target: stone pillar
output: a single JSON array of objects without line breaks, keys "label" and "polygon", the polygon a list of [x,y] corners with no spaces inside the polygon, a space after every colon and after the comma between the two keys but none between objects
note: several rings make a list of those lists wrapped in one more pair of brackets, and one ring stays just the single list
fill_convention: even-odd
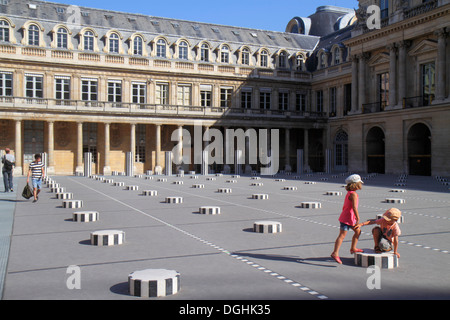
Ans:
[{"label": "stone pillar", "polygon": [[287,128],[285,130],[285,166],[284,170],[287,172],[291,172],[290,159],[290,130],[291,129]]},{"label": "stone pillar", "polygon": [[407,85],[406,80],[406,57],[407,59],[406,50],[409,43],[408,41],[403,41],[398,44],[399,49],[398,60],[398,71],[399,75],[398,92],[398,103],[399,105],[403,105],[403,99],[406,98],[407,93],[406,88]]},{"label": "stone pillar", "polygon": [[179,164],[177,165],[177,169],[176,173],[180,172],[178,171],[180,170],[184,170],[183,157],[183,127],[184,126],[180,125],[177,127],[178,131],[178,149],[177,147],[175,158]]},{"label": "stone pillar", "polygon": [[396,86],[397,70],[396,66],[397,62],[396,56],[397,50],[395,44],[389,44],[388,47],[390,53],[389,84],[389,108],[394,108],[397,104],[397,93]]},{"label": "stone pillar", "polygon": [[20,120],[16,120],[15,123],[15,151],[14,149],[15,154],[15,158],[16,162],[15,163],[14,174],[17,175],[22,175],[23,173],[22,162],[23,158],[22,149],[22,121]]},{"label": "stone pillar", "polygon": [[53,121],[49,121],[47,122],[48,126],[48,141],[47,139],[48,145],[48,149],[47,151],[48,159],[47,174],[50,175],[55,174],[54,161],[54,123]]},{"label": "stone pillar", "polygon": [[304,146],[303,150],[304,164],[304,171],[308,172],[310,171],[309,162],[309,132],[308,130],[310,129],[304,129]]},{"label": "stone pillar", "polygon": [[103,174],[106,175],[111,175],[110,158],[110,123],[105,123],[104,126],[105,130],[104,137],[105,141],[104,146],[104,163]]},{"label": "stone pillar", "polygon": [[366,63],[365,58],[366,60],[366,55],[362,53],[359,57],[359,66],[358,93],[358,107],[357,112],[361,112],[362,110],[362,106],[366,103],[365,94],[366,96],[365,76],[366,67]]},{"label": "stone pillar", "polygon": [[441,101],[445,99],[446,77],[446,34],[444,29],[440,29],[434,32],[436,36],[437,34],[438,40],[437,54],[436,75],[436,90],[435,101]]},{"label": "stone pillar", "polygon": [[84,169],[83,168],[83,123],[78,121],[77,126],[77,149],[76,172],[78,173],[82,173]]},{"label": "stone pillar", "polygon": [[135,170],[135,160],[136,142],[136,125],[135,123],[131,123],[130,126],[130,146],[131,158],[131,162],[130,166],[134,173]]},{"label": "stone pillar", "polygon": [[157,124],[158,125],[155,125],[156,130],[155,137],[155,161],[156,165],[155,166],[154,171],[156,174],[160,174],[162,173],[161,160],[160,151],[161,153],[161,125]]},{"label": "stone pillar", "polygon": [[351,97],[352,95],[351,108],[351,113],[354,113],[359,109],[358,104],[358,58],[355,54],[352,57],[352,89]]}]

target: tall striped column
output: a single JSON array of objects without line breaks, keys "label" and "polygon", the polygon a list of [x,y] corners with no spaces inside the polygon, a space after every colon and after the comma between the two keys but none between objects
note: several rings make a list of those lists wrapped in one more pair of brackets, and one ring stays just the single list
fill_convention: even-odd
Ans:
[{"label": "tall striped column", "polygon": [[88,152],[84,153],[84,176],[87,177],[91,176],[92,174],[92,153]]},{"label": "tall striped column", "polygon": [[165,151],[165,173],[167,176],[171,176],[172,174],[172,153],[171,151],[167,151],[166,153]]},{"label": "tall striped column", "polygon": [[304,164],[303,155],[303,149],[297,149],[297,172],[298,174],[302,174],[303,172],[303,162]]},{"label": "tall striped column", "polygon": [[134,165],[133,152],[127,152],[126,155],[126,169],[125,167],[126,176],[133,176],[134,172],[133,174]]}]

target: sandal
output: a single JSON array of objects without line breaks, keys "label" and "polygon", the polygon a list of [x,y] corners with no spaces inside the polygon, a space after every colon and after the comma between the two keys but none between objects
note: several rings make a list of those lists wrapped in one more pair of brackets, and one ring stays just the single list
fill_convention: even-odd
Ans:
[{"label": "sandal", "polygon": [[364,250],[360,249],[356,249],[354,250],[350,250],[350,252],[351,254],[364,252]]},{"label": "sandal", "polygon": [[338,256],[335,256],[331,254],[330,256],[334,259],[337,263],[342,264],[342,262]]},{"label": "sandal", "polygon": [[382,252],[379,247],[380,246],[376,246],[375,245],[374,250],[376,253],[381,253]]}]

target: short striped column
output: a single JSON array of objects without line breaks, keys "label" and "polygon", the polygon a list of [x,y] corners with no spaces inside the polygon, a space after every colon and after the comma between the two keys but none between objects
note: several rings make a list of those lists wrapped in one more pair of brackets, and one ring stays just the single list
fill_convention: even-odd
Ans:
[{"label": "short striped column", "polygon": [[399,261],[398,257],[394,254],[389,252],[380,253],[376,253],[370,249],[364,249],[364,252],[354,253],[354,261],[355,265],[367,268],[368,267],[374,265],[384,269],[391,269],[399,267]]},{"label": "short striped column", "polygon": [[140,188],[136,185],[128,185],[127,187],[126,185],[126,190],[137,190]]},{"label": "short striped column", "polygon": [[155,178],[152,176],[147,176],[146,175],[145,180],[152,180]]},{"label": "short striped column", "polygon": [[390,192],[399,193],[404,193],[407,191],[403,189],[391,189]]},{"label": "short striped column", "polygon": [[302,208],[312,209],[316,209],[321,208],[321,203],[319,202],[302,202],[301,205]]},{"label": "short striped column", "polygon": [[305,184],[316,184],[316,182],[312,181],[305,181]]},{"label": "short striped column", "polygon": [[81,200],[64,200],[62,204],[63,206],[63,208],[82,208],[83,204],[83,201]]},{"label": "short striped column", "polygon": [[158,178],[157,181],[160,182],[167,182],[167,178]]},{"label": "short striped column", "polygon": [[123,182],[114,182],[113,185],[116,186],[125,186],[125,183]]},{"label": "short striped column", "polygon": [[232,189],[230,188],[219,188],[217,192],[220,193],[232,193]]},{"label": "short striped column", "polygon": [[231,179],[233,180],[226,180],[227,183],[237,183],[237,180]]},{"label": "short striped column", "polygon": [[192,188],[205,188],[204,184],[194,184],[193,183]]},{"label": "short striped column", "polygon": [[268,198],[268,194],[252,194],[252,199],[254,199],[267,200]]},{"label": "short striped column", "polygon": [[157,196],[158,193],[157,190],[144,190],[142,194],[142,195],[147,196]]},{"label": "short striped column", "polygon": [[282,225],[280,222],[272,221],[255,221],[253,225],[253,231],[259,233],[278,233],[282,232]]},{"label": "short striped column", "polygon": [[107,179],[103,180],[103,183],[107,183],[110,184],[114,183],[114,180],[112,179]]},{"label": "short striped column", "polygon": [[295,186],[286,186],[282,189],[285,190],[291,190],[292,191],[297,190],[297,187]]},{"label": "short striped column", "polygon": [[254,182],[256,183],[251,183],[251,186],[263,186],[263,183],[259,182]]},{"label": "short striped column", "polygon": [[58,188],[62,186],[58,183],[52,182],[48,184],[48,187],[51,189]]},{"label": "short striped column", "polygon": [[145,269],[147,270],[136,271],[129,274],[128,278],[129,294],[135,296],[148,298],[155,297],[160,297],[172,295],[178,293],[180,290],[180,273],[174,270],[158,269]]},{"label": "short striped column", "polygon": [[70,193],[64,192],[62,193],[57,193],[56,196],[57,199],[65,200],[69,200],[73,199],[73,193]]},{"label": "short striped column", "polygon": [[[402,215],[396,222],[400,224],[400,223],[404,223],[404,216]],[[383,216],[383,214],[379,214],[375,217],[378,219],[381,219]]]},{"label": "short striped column", "polygon": [[55,188],[51,188],[51,192],[54,193],[61,193],[65,192],[65,188],[63,187],[53,187]]},{"label": "short striped column", "polygon": [[283,179],[275,179],[276,182],[284,182],[287,180]]},{"label": "short striped column", "polygon": [[199,208],[199,213],[202,214],[208,214],[213,215],[222,213],[220,207],[214,206],[203,206]]},{"label": "short striped column", "polygon": [[91,233],[91,244],[97,246],[109,246],[120,245],[124,243],[125,241],[125,232],[118,230],[102,230],[100,231],[95,231]]},{"label": "short striped column", "polygon": [[166,203],[174,203],[176,204],[183,203],[183,198],[181,197],[176,196],[174,197],[170,196],[172,197],[166,197],[165,200]]},{"label": "short striped column", "polygon": [[342,195],[342,192],[338,191],[328,191],[327,190],[326,195],[337,196]]},{"label": "short striped column", "polygon": [[194,176],[190,176],[190,179],[198,179],[198,176],[196,175],[192,175]]},{"label": "short striped column", "polygon": [[80,211],[72,213],[72,217],[74,222],[93,222],[98,220],[99,218],[99,213],[96,211]]},{"label": "short striped column", "polygon": [[401,204],[405,203],[405,200],[404,199],[394,198],[386,198],[385,201],[387,203],[397,203]]},{"label": "short striped column", "polygon": [[209,181],[214,181],[217,179],[214,177],[207,177],[206,180]]},{"label": "short striped column", "polygon": [[262,178],[258,176],[253,176],[255,177],[251,177],[251,180],[259,180]]},{"label": "short striped column", "polygon": [[175,184],[179,185],[183,184],[183,181],[174,181],[173,184]]}]

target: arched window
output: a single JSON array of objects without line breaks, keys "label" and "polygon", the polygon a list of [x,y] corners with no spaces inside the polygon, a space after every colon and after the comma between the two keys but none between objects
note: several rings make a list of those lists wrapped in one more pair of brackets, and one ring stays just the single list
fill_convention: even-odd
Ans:
[{"label": "arched window", "polygon": [[224,63],[229,63],[229,54],[230,50],[228,46],[227,45],[223,45],[221,48],[221,62]]},{"label": "arched window", "polygon": [[83,47],[85,51],[94,51],[94,45],[95,37],[93,32],[91,31],[86,31],[84,34],[84,47]]},{"label": "arched window", "polygon": [[250,65],[250,50],[247,48],[243,48],[242,53],[242,58],[241,63],[244,65]]},{"label": "arched window", "polygon": [[262,50],[260,56],[260,66],[263,67],[268,67],[268,54],[267,50]]},{"label": "arched window", "polygon": [[204,62],[209,62],[209,47],[205,42],[201,47],[201,53],[200,60]]},{"label": "arched window", "polygon": [[278,59],[279,57],[279,68],[287,68],[287,53],[285,51],[281,51],[283,52],[280,52]]},{"label": "arched window", "polygon": [[29,26],[28,31],[28,45],[37,46],[39,46],[40,41],[39,28],[37,25],[33,24]]},{"label": "arched window", "polygon": [[160,58],[166,58],[166,47],[167,45],[165,40],[164,39],[160,39],[157,41],[156,50],[156,56]]},{"label": "arched window", "polygon": [[111,33],[111,34],[109,38],[109,53],[119,53],[119,35],[116,33]]},{"label": "arched window", "polygon": [[136,55],[142,56],[143,54],[143,41],[142,37],[138,36],[136,36],[133,41],[133,54]]},{"label": "arched window", "polygon": [[5,20],[0,20],[0,41],[5,42],[9,42],[10,40],[10,24]]},{"label": "arched window", "polygon": [[348,162],[348,135],[345,131],[341,130],[339,130],[336,135],[335,138],[334,142],[335,146],[335,168],[333,168],[337,171],[345,171],[347,170]]},{"label": "arched window", "polygon": [[302,71],[304,67],[304,56],[300,54],[298,56],[297,54],[296,61],[296,67],[298,71]]},{"label": "arched window", "polygon": [[68,32],[65,28],[59,27],[56,34],[57,40],[57,48],[66,49],[68,49]]},{"label": "arched window", "polygon": [[336,65],[341,63],[341,51],[339,47],[336,47],[334,51],[334,64]]},{"label": "arched window", "polygon": [[188,45],[186,41],[181,41],[179,44],[179,59],[189,60],[188,59]]}]

